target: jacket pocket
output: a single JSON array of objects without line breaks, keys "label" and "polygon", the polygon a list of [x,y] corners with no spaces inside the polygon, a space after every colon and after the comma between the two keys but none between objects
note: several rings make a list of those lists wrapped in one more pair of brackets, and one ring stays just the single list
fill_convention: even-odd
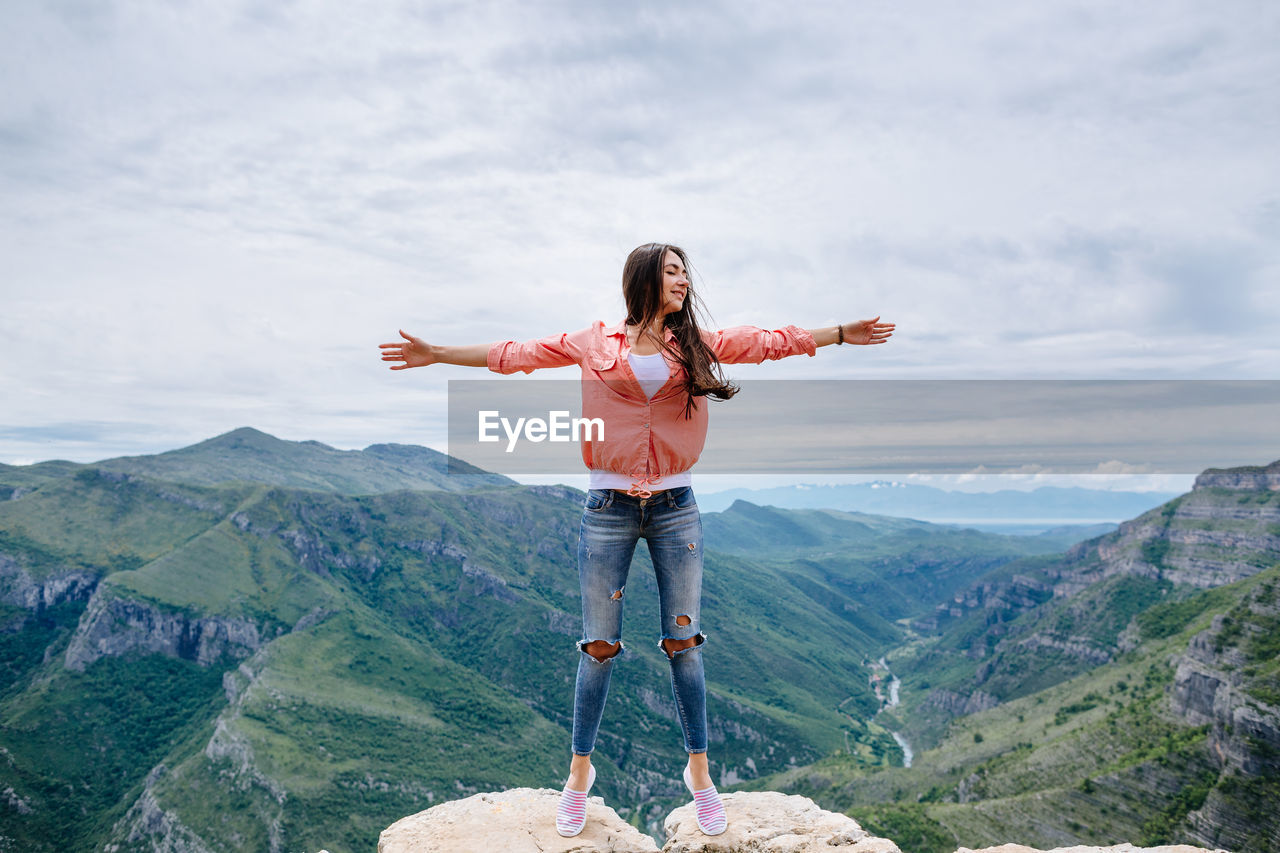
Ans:
[{"label": "jacket pocket", "polygon": [[598,351],[594,351],[588,354],[587,361],[588,366],[594,371],[601,372],[612,369],[617,364],[617,355]]}]

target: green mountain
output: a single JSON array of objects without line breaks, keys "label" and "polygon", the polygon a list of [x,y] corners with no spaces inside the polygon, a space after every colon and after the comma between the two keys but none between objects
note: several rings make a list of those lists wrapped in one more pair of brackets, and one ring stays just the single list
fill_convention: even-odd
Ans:
[{"label": "green mountain", "polygon": [[37,487],[69,475],[82,467],[80,464],[64,460],[52,460],[25,466],[16,466],[0,463],[0,501],[19,497]]},{"label": "green mountain", "polygon": [[1265,468],[1205,472],[1190,493],[1055,558],[1031,558],[1004,564],[912,626],[914,636],[885,656],[900,680],[901,702],[874,719],[905,736],[915,748],[910,767],[870,769],[838,756],[743,785],[811,796],[826,808],[847,812],[910,851],[943,851],[1013,842],[1037,846],[1186,843],[1244,852],[1280,850],[1280,771],[1280,468],[1280,462]]},{"label": "green mountain", "polygon": [[[463,490],[488,485],[515,485],[508,477],[492,474],[428,448],[413,445],[377,444],[358,451],[341,451],[316,441],[288,442],[250,427],[243,427],[191,446],[153,455],[114,458],[95,463],[91,467],[104,472],[136,475],[193,485],[216,485],[236,481],[263,483],[292,488],[326,491],[355,495],[404,490]],[[0,500],[88,467],[64,461],[49,461],[30,466],[0,466]]]},{"label": "green mountain", "polygon": [[930,520],[939,523],[970,523],[990,532],[1025,533],[1050,526],[1044,519],[1081,520],[1111,518],[1121,519],[1142,513],[1156,504],[1175,497],[1173,493],[1141,493],[1043,486],[1029,491],[1005,490],[972,493],[952,491],[911,483],[879,480],[874,482],[833,485],[795,485],[756,489],[733,489],[701,495],[699,501],[704,511],[721,511],[740,499],[756,504],[795,509],[833,509]]},{"label": "green mountain", "polygon": [[[721,553],[766,564],[778,564],[776,572],[801,574],[797,583],[816,582],[845,596],[855,607],[869,607],[888,620],[925,618],[934,612],[936,601],[946,601],[984,575],[1017,559],[1060,552],[1059,538],[1001,535],[907,519],[833,510],[793,510],[758,506],[739,500],[723,512],[703,514],[704,533],[709,547]],[[814,590],[816,599],[826,598],[826,593]]]},{"label": "green mountain", "polygon": [[[1280,492],[1265,475],[1248,479],[1211,471],[1198,478],[1192,491],[1119,526],[1119,530],[1076,545],[1059,557],[1036,557],[1007,563],[987,575],[913,627],[938,637],[913,649],[904,665],[904,683],[921,705],[914,719],[914,738],[927,743],[931,737],[930,719],[943,720],[956,708],[971,711],[1029,693],[1105,663],[1134,645],[1135,616],[1155,604],[1183,599],[1199,590],[1226,585],[1250,577],[1280,561]],[[1267,470],[1280,481],[1279,462]]]},{"label": "green mountain", "polygon": [[243,427],[191,446],[153,455],[113,458],[88,465],[56,459],[26,466],[0,465],[0,500],[16,499],[37,488],[89,468],[113,474],[129,474],[191,485],[218,485],[239,481],[355,495],[404,490],[458,491],[489,485],[515,485],[512,479],[485,471],[422,446],[379,443],[358,451],[341,451],[316,441],[290,442],[249,427]]},{"label": "green mountain", "polygon": [[[341,451],[240,430],[169,454],[57,468],[25,480],[0,507],[0,743],[9,811],[0,834],[22,849],[150,849],[161,842],[213,849],[367,849],[381,829],[404,814],[478,790],[559,785],[566,771],[579,620],[576,541],[582,494],[563,487],[490,486],[401,489],[410,461],[430,458],[402,449],[400,469],[379,466],[391,453]],[[877,705],[864,663],[901,642],[898,614],[925,614],[934,602],[883,584],[869,559],[922,578],[937,572],[947,590],[1027,552],[1029,540],[844,513],[768,512],[744,504],[708,522],[704,602],[713,757],[725,785],[849,750],[866,764],[887,764],[898,750],[886,729],[868,722]],[[657,593],[647,555],[640,548],[626,595],[630,659],[616,677],[597,752],[601,791],[648,830],[685,797],[677,772],[683,761],[666,660],[657,646]],[[741,553],[736,534],[765,531],[772,546]],[[915,566],[931,536],[937,542],[932,566]],[[318,458],[321,474],[293,467]]]},{"label": "green mountain", "polygon": [[[0,470],[11,492],[0,508],[0,846],[28,850],[366,850],[384,827],[405,814],[483,790],[561,786],[567,766],[579,617],[576,547],[582,492],[448,477],[446,465],[419,448],[346,452],[240,430],[180,451],[90,465],[55,463]],[[1125,799],[1149,825],[1114,819],[1114,831],[1180,837],[1193,831],[1270,832],[1242,808],[1259,791],[1272,675],[1262,658],[1272,543],[1267,494],[1209,479],[1175,508],[1059,554],[1049,539],[1003,536],[855,513],[736,505],[706,516],[704,600],[712,767],[720,787],[800,787],[829,807],[871,809],[867,819],[922,838],[997,839],[1092,835],[1087,812],[1044,782],[1043,765],[1081,790],[1088,784]],[[659,835],[661,817],[688,798],[677,774],[684,761],[665,657],[657,646],[657,591],[643,547],[626,586],[624,640],[631,653],[615,675],[596,755],[597,791],[637,826]],[[1070,764],[1086,742],[1061,739],[1089,724],[1111,729],[1117,713],[1110,763]],[[1054,651],[1048,675],[1018,673],[1024,647]],[[902,704],[882,711],[883,659],[902,679]],[[1055,803],[1037,817],[1018,805],[1038,783]],[[1090,624],[1066,625],[1074,601],[1099,609]],[[1224,659],[1188,651],[1206,624],[1220,632],[1203,641]],[[895,734],[917,745],[910,769]],[[1189,584],[1206,560],[1214,583]],[[1237,710],[1262,702],[1248,729]]]}]

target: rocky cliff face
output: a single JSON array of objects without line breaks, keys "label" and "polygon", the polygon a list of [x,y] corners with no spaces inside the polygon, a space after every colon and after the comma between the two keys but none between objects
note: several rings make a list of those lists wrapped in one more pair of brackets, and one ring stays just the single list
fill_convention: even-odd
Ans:
[{"label": "rocky cliff face", "polygon": [[168,771],[164,764],[160,764],[149,773],[145,781],[142,793],[114,828],[120,841],[110,843],[103,848],[108,853],[139,847],[148,842],[153,843],[153,849],[171,851],[175,853],[213,853],[212,849],[195,833],[185,826],[177,815],[163,808],[154,794],[154,789],[158,781],[164,778]]},{"label": "rocky cliff face", "polygon": [[193,661],[208,666],[224,657],[243,658],[257,650],[263,644],[258,626],[247,619],[214,616],[200,617],[179,611],[163,609],[152,604],[120,597],[110,590],[100,589],[92,596],[65,654],[65,668],[82,672],[89,663],[106,656],[120,656],[132,651],[161,654]]},{"label": "rocky cliff face", "polygon": [[[597,796],[588,798],[586,827],[577,837],[559,837],[553,824],[559,793],[549,789],[518,788],[502,792],[484,793],[445,803],[399,820],[380,835],[377,853],[463,853],[500,850],[509,853],[716,853],[902,853],[895,841],[870,834],[849,816],[823,810],[806,797],[772,792],[735,792],[722,795],[729,826],[720,836],[707,836],[698,829],[691,803],[673,810],[663,823],[667,834],[663,847],[625,822]],[[1078,846],[1058,849],[1050,853],[1212,853],[1202,848],[1183,845],[1143,848],[1125,844],[1108,847]],[[978,850],[961,847],[955,853],[1044,853],[1038,849],[1012,844]]]},{"label": "rocky cliff face", "polygon": [[1209,725],[1209,750],[1218,764],[1221,782],[1210,792],[1201,808],[1187,815],[1196,839],[1206,843],[1249,849],[1280,849],[1280,818],[1273,808],[1260,808],[1249,801],[1260,796],[1274,803],[1280,801],[1280,680],[1277,676],[1276,648],[1280,643],[1280,597],[1274,584],[1262,584],[1228,614],[1215,616],[1210,627],[1196,635],[1178,660],[1171,700],[1173,711],[1191,725]]},{"label": "rocky cliff face", "polygon": [[956,617],[978,607],[1022,612],[1040,605],[1049,596],[1065,599],[1101,580],[1118,575],[1136,575],[1204,588],[1232,583],[1280,562],[1280,460],[1265,468],[1211,469],[1198,476],[1192,491],[1121,525],[1116,531],[1071,547],[1060,561],[1044,568],[1039,577],[1023,572],[1003,581],[977,584],[938,611]]},{"label": "rocky cliff face", "polygon": [[1207,469],[1198,476],[1193,486],[1194,490],[1218,488],[1256,491],[1271,490],[1280,490],[1280,459],[1265,467],[1255,466],[1227,469]]},{"label": "rocky cliff face", "polygon": [[964,694],[949,690],[940,688],[932,691],[926,701],[927,705],[937,708],[950,716],[963,716],[979,712],[996,706],[999,702],[998,698],[980,690],[976,690],[971,693]]},{"label": "rocky cliff face", "polygon": [[1055,596],[1069,595],[1100,579],[1117,574],[1135,574],[1203,588],[1223,585],[1248,577],[1280,561],[1280,461],[1263,468],[1211,469],[1197,477],[1192,491],[1138,518],[1122,523],[1117,531],[1071,548],[1057,579]]},{"label": "rocky cliff face", "polygon": [[[1189,493],[1120,526],[1116,531],[1072,548],[1057,561],[1025,561],[1009,573],[957,595],[954,609],[939,617],[947,647],[932,654],[947,678],[935,681],[927,697],[908,708],[907,731],[922,743],[953,719],[1088,672],[1149,641],[1183,631],[1195,614],[1219,612],[1210,625],[1172,658],[1173,683],[1158,712],[1161,718],[1205,729],[1203,765],[1170,776],[1175,785],[1168,798],[1186,804],[1177,818],[1179,836],[1205,845],[1240,850],[1280,850],[1280,817],[1272,805],[1280,801],[1280,620],[1275,566],[1280,565],[1280,462],[1265,467],[1204,472]],[[1235,583],[1239,591],[1199,592]],[[1228,613],[1220,611],[1243,595],[1246,600]],[[957,666],[957,652],[974,661],[966,666]]]},{"label": "rocky cliff face", "polygon": [[56,570],[41,580],[37,580],[11,556],[0,553],[0,602],[35,611],[70,601],[82,601],[89,598],[98,585],[99,577],[88,571],[73,569]]},{"label": "rocky cliff face", "polygon": [[[975,686],[983,684],[991,673],[990,652],[1017,645],[1030,652],[1045,648],[1077,660],[1081,667],[1103,664],[1134,639],[1118,629],[1109,632],[1063,630],[1063,624],[1095,628],[1098,611],[1110,609],[1110,602],[1095,600],[1101,582],[1133,578],[1170,588],[1175,586],[1209,588],[1236,582],[1280,563],[1280,461],[1263,468],[1209,470],[1197,478],[1194,490],[1133,520],[1122,523],[1116,531],[1072,547],[1060,559],[1001,579],[979,583],[939,608],[932,620],[916,624],[920,629],[941,628],[976,611],[985,612],[987,627],[964,652],[975,660],[989,659],[978,666]],[[1012,635],[1008,624],[1019,614],[1052,609],[1063,617]]]},{"label": "rocky cliff face", "polygon": [[1074,585],[1119,572],[1161,578],[1177,583],[1204,588],[1231,583],[1254,574],[1280,560],[1280,487],[1270,485],[1271,475],[1234,475],[1226,471],[1211,476],[1201,475],[1192,492],[1134,520],[1123,523],[1117,531],[1096,541],[1097,566],[1077,577],[1069,573],[1063,576],[1063,593],[1069,593]]},{"label": "rocky cliff face", "polygon": [[[241,795],[240,809],[255,812],[265,828],[268,853],[279,853],[286,849],[283,839],[283,804],[289,795],[284,786],[263,769],[252,744],[239,726],[247,697],[252,691],[262,689],[261,679],[273,646],[268,642],[258,652],[223,675],[222,683],[227,705],[215,720],[213,733],[202,751],[204,757],[217,764],[221,783],[237,791]],[[184,823],[176,811],[164,808],[174,788],[189,785],[189,767],[180,764],[171,770],[164,762],[149,771],[142,792],[125,814],[112,828],[111,839],[105,846],[106,851],[141,849],[166,850],[176,853],[206,853],[222,847],[216,839],[204,839]],[[313,622],[325,619],[323,611],[316,610],[303,619]]]}]

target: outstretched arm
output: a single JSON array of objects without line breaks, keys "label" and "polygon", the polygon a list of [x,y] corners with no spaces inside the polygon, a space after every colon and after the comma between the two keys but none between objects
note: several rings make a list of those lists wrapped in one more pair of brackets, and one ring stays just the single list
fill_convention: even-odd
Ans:
[{"label": "outstretched arm", "polygon": [[391,369],[395,370],[441,363],[488,368],[492,371],[505,374],[521,371],[528,373],[541,368],[551,368],[580,363],[591,332],[589,328],[571,334],[562,333],[523,342],[513,340],[477,345],[449,346],[432,345],[401,330],[401,335],[406,341],[380,344],[383,361],[400,361],[404,364],[392,365]]},{"label": "outstretched arm", "polygon": [[862,345],[883,344],[892,336],[896,323],[880,323],[878,316],[869,320],[847,323],[834,327],[827,327],[808,330],[814,339],[815,346],[819,347],[833,344],[846,343]]},{"label": "outstretched arm", "polygon": [[390,370],[399,370],[439,363],[479,367],[486,367],[488,353],[492,344],[453,346],[432,345],[422,339],[398,330],[405,341],[379,344],[383,361],[398,362],[404,363],[391,365]]},{"label": "outstretched arm", "polygon": [[842,335],[844,343],[865,344],[882,344],[893,334],[894,323],[880,323],[877,317],[869,320],[810,330],[791,325],[775,330],[767,330],[751,326],[739,326],[712,332],[703,332],[704,339],[719,362],[724,364],[745,363],[759,363],[801,354],[814,355],[817,347],[840,343]]}]

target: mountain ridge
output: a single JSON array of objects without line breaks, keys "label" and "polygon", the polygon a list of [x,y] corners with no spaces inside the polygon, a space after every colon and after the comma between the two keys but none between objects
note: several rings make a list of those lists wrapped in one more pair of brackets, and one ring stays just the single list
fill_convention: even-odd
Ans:
[{"label": "mountain ridge", "polygon": [[[858,771],[858,782],[827,790],[799,780],[823,778],[815,771],[763,778],[753,784],[814,796],[824,803],[859,802],[849,813],[920,830],[972,833],[983,844],[1009,839],[1008,828],[1021,827],[1038,846],[1066,843],[1069,834],[1044,830],[1081,820],[1112,838],[1150,843],[1180,840],[1248,852],[1280,848],[1280,821],[1257,802],[1280,802],[1274,756],[1280,755],[1280,625],[1274,608],[1280,583],[1279,492],[1272,465],[1211,472],[1191,491],[1097,539],[1078,544],[1060,558],[1028,558],[1000,567],[941,607],[941,624],[917,624],[926,634],[887,655],[891,666],[902,675],[902,706],[883,713],[884,723],[906,733],[914,747],[913,784],[886,805],[885,786],[904,784],[899,770]],[[1080,750],[1069,750],[1050,770],[1043,766],[1074,726],[1081,732]],[[967,803],[978,803],[997,820],[982,828]],[[1146,819],[1126,823],[1115,816],[1121,803]],[[1024,741],[1043,726],[1044,744]],[[1091,764],[1086,753],[1108,758],[1110,763]],[[1163,801],[1144,793],[1151,788],[1163,792]],[[1021,766],[1037,767],[1033,772],[1011,775]]]},{"label": "mountain ridge", "polygon": [[219,485],[239,481],[350,494],[368,494],[402,490],[466,490],[488,485],[507,486],[515,483],[507,477],[487,472],[431,449],[415,445],[377,443],[360,450],[339,450],[315,440],[287,441],[251,427],[241,427],[188,446],[150,455],[114,457],[91,463],[73,463],[57,460],[26,466],[0,466],[0,499],[20,497],[35,486],[91,469],[123,475],[137,475],[190,485]]},{"label": "mountain ridge", "polygon": [[[27,811],[10,811],[3,835],[28,848],[205,842],[251,848],[360,849],[396,816],[509,783],[554,786],[564,773],[578,607],[574,547],[582,493],[560,486],[342,492],[369,470],[362,452],[340,452],[353,467],[321,489],[241,480],[208,485],[156,479],[138,469],[66,468],[0,505],[0,744],[9,760],[2,780]],[[741,505],[731,512],[705,514],[704,618],[711,619],[708,695],[715,776],[723,789],[802,788],[837,810],[863,809],[879,835],[949,839],[1005,841],[1041,823],[1048,839],[1082,840],[1087,819],[1128,839],[1183,837],[1217,827],[1251,851],[1248,832],[1272,831],[1241,804],[1259,793],[1248,740],[1230,739],[1243,701],[1268,702],[1272,672],[1254,652],[1269,612],[1240,604],[1278,571],[1268,566],[1271,499],[1209,485],[1063,556],[1048,543],[865,514]],[[682,759],[663,657],[654,643],[630,641],[656,624],[656,590],[642,549],[627,587],[630,662],[600,733],[601,790],[632,825],[660,835],[662,816],[685,795],[671,769]],[[870,662],[883,654],[902,678],[903,704],[883,711],[872,687]],[[1223,656],[1179,670],[1176,659],[1218,617],[1201,646]],[[1163,577],[1205,565],[1226,585],[1197,587]],[[1076,788],[1024,789],[1047,761]],[[1108,746],[1085,768],[1065,745],[1087,735]],[[1175,689],[1202,715],[1221,705],[1226,716],[1193,723],[1168,704]],[[911,738],[919,764],[904,769],[896,732]],[[303,443],[288,443],[265,470],[278,470]],[[1141,820],[1116,816],[1120,802],[1130,802]],[[355,795],[368,807],[345,821]],[[91,821],[69,818],[91,807]]]},{"label": "mountain ridge", "polygon": [[832,509],[920,519],[938,523],[975,524],[1000,533],[1000,526],[1012,532],[1036,531],[1077,520],[1080,524],[1123,519],[1145,511],[1176,496],[1172,493],[1120,492],[1074,487],[1043,486],[1028,492],[1008,489],[989,492],[963,492],[894,481],[838,485],[798,485],[759,489],[737,489],[699,494],[699,502],[705,511],[723,511],[736,500],[791,509]]}]

